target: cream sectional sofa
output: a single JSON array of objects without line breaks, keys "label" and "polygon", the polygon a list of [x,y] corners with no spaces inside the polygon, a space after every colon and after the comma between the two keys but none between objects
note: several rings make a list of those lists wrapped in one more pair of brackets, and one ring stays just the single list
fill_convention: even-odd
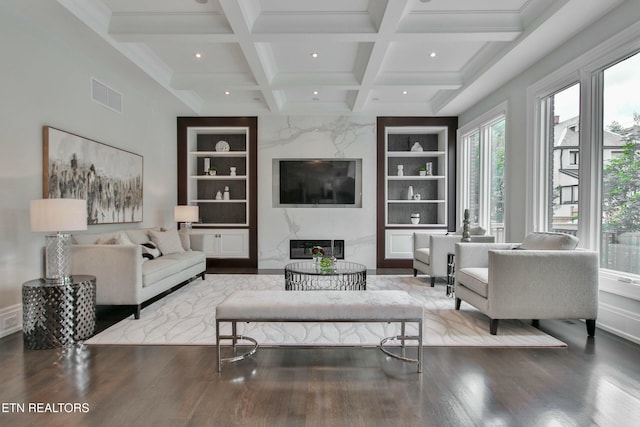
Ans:
[{"label": "cream sectional sofa", "polygon": [[[73,243],[71,248],[72,260],[72,274],[87,274],[96,276],[97,284],[96,304],[101,305],[131,305],[136,307],[135,318],[139,319],[143,303],[175,287],[200,276],[204,281],[206,268],[205,254],[201,251],[191,250],[189,236],[174,230],[148,229],[133,229],[97,234],[73,234]],[[149,253],[145,258],[142,253]]]}]

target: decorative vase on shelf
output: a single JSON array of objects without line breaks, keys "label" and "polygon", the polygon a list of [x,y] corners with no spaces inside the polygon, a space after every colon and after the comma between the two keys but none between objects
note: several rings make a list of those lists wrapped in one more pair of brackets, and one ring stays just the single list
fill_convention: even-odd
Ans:
[{"label": "decorative vase on shelf", "polygon": [[230,176],[236,176],[236,167],[232,166],[230,168]]},{"label": "decorative vase on shelf", "polygon": [[203,169],[205,174],[207,174],[210,170],[210,158],[205,158],[203,159],[204,165]]},{"label": "decorative vase on shelf", "polygon": [[411,184],[408,188],[407,195],[407,200],[413,200],[414,192],[413,187]]},{"label": "decorative vase on shelf", "polygon": [[415,225],[420,223],[420,213],[412,213],[410,217],[411,223]]},{"label": "decorative vase on shelf", "polygon": [[403,176],[404,174],[403,169],[403,165],[398,165],[397,168],[397,176]]},{"label": "decorative vase on shelf", "polygon": [[423,151],[423,147],[421,146],[419,142],[415,142],[411,148],[411,151],[414,152],[421,152]]},{"label": "decorative vase on shelf", "polygon": [[222,193],[218,190],[215,197],[216,200],[222,200]]},{"label": "decorative vase on shelf", "polygon": [[223,195],[223,199],[226,200],[230,200],[229,187],[227,186],[225,186]]},{"label": "decorative vase on shelf", "polygon": [[433,171],[433,167],[431,162],[427,162],[425,166],[425,172],[427,176],[431,176]]}]

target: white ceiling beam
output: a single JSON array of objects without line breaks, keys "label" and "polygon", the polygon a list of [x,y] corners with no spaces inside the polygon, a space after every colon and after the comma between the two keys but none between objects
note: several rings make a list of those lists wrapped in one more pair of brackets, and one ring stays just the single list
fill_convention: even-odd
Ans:
[{"label": "white ceiling beam", "polygon": [[494,12],[465,11],[463,12],[410,12],[397,28],[397,33],[424,33],[427,28],[429,33],[447,32],[479,32],[494,32],[498,33],[505,32],[509,33],[514,32],[519,33],[523,31],[520,15],[518,12]]},{"label": "white ceiling beam", "polygon": [[[276,70],[275,64],[265,63],[270,60],[269,55],[261,54],[258,44],[254,43],[251,36],[251,29],[253,26],[251,20],[255,11],[247,7],[255,5],[251,2],[242,2],[234,0],[219,0],[220,6],[224,13],[233,31],[237,35],[237,40],[248,64],[259,86],[265,101],[271,111],[276,112],[281,110],[283,103],[283,95],[271,90],[270,83],[274,75],[267,74],[267,70]],[[244,5],[247,9],[243,9]]]},{"label": "white ceiling beam", "polygon": [[[122,42],[171,41],[191,41],[219,43],[235,42],[236,37],[226,17],[218,13],[206,13],[121,13],[111,15],[108,27],[109,34],[117,40]],[[251,27],[250,22],[245,23],[252,33],[252,41],[257,42],[291,42],[294,35],[293,41],[334,42],[357,42],[376,41],[381,36],[366,14],[360,15],[358,21],[367,19],[366,26],[362,23],[348,23],[349,19],[341,15],[331,15],[329,20],[325,23],[326,16],[311,15],[312,23],[305,25],[297,20],[298,16],[288,16],[277,20],[279,24],[273,24],[266,30]],[[392,41],[511,41],[523,32],[520,26],[497,23],[488,23],[489,19],[481,16],[472,20],[468,17],[464,19],[457,15],[452,17],[436,15],[423,20],[400,31],[388,34]]]},{"label": "white ceiling beam", "polygon": [[358,88],[360,87],[360,82],[353,73],[330,73],[323,72],[319,73],[279,73],[273,80],[271,84],[272,88],[277,89],[283,89],[287,87],[302,87],[306,86],[315,87],[329,87],[327,86]]},{"label": "white ceiling beam", "polygon": [[116,13],[112,14],[109,26],[109,33],[114,34],[122,33],[129,34],[145,34],[149,33],[154,34],[229,34],[233,32],[227,20],[224,16],[214,12],[204,13]]},{"label": "white ceiling beam", "polygon": [[410,86],[437,87],[441,89],[457,89],[461,87],[463,83],[462,74],[455,72],[386,72],[380,74],[374,83],[376,87],[393,86]]},{"label": "white ceiling beam", "polygon": [[292,34],[313,33],[317,34],[345,32],[345,28],[350,33],[375,33],[377,29],[371,20],[370,15],[366,12],[316,12],[312,13],[290,13],[284,14],[280,13],[276,14],[270,13],[261,15],[257,18],[252,30],[255,35],[287,33]]},{"label": "white ceiling beam", "polygon": [[361,79],[361,88],[354,100],[351,107],[354,112],[361,111],[368,99],[372,86],[379,74],[386,54],[389,48],[392,37],[403,18],[407,13],[409,0],[394,0],[392,1],[387,1],[386,8],[379,27],[378,38],[374,43]]},{"label": "white ceiling beam", "polygon": [[220,88],[224,90],[259,90],[259,86],[251,73],[174,73],[171,80],[171,86],[175,89],[185,90],[186,89],[194,89],[197,87],[209,87]]}]

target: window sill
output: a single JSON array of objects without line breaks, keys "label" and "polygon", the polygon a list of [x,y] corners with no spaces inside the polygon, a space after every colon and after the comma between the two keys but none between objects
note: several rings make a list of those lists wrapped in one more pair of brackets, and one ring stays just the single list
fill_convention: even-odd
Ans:
[{"label": "window sill", "polygon": [[640,301],[640,277],[636,275],[617,272],[612,270],[602,269],[600,271],[600,290],[605,292]]}]

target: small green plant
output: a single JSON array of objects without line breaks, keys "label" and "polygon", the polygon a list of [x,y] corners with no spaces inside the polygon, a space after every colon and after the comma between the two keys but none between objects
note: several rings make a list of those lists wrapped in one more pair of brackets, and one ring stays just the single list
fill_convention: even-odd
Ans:
[{"label": "small green plant", "polygon": [[420,166],[419,171],[424,172],[426,172],[426,167],[421,167]]}]

